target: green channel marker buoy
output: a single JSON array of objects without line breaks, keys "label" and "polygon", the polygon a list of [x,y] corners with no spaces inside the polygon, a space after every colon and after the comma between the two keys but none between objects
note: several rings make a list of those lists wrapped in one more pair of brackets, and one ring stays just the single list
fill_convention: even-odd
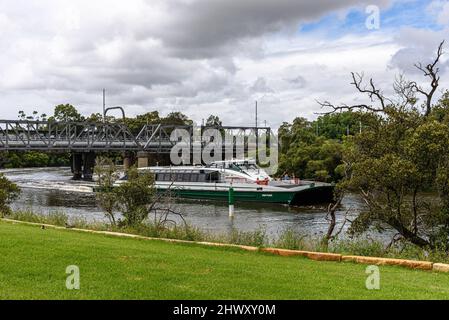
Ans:
[{"label": "green channel marker buoy", "polygon": [[235,209],[235,205],[234,207],[235,202],[234,189],[235,188],[231,187],[229,189],[229,215],[231,218],[234,217]]}]

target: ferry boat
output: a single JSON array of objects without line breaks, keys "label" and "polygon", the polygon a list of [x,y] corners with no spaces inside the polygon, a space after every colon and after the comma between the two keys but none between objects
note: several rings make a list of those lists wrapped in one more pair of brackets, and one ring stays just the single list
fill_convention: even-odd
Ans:
[{"label": "ferry boat", "polygon": [[[269,176],[266,171],[259,167],[254,160],[230,160],[214,162],[206,166],[189,166],[155,167],[140,168],[139,171],[148,171],[154,174],[156,188],[160,193],[169,189],[177,196],[181,198],[215,200],[227,201],[230,187],[234,188],[234,197],[237,202],[251,202],[284,204],[294,206],[309,205],[332,202],[333,198],[334,185],[326,183],[310,181],[276,181]],[[116,182],[116,186],[127,180],[126,176]]]}]

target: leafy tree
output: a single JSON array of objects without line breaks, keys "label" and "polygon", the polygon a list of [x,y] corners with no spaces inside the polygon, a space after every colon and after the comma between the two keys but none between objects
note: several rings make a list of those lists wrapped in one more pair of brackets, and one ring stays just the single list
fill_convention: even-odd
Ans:
[{"label": "leafy tree", "polygon": [[9,206],[13,201],[19,197],[20,193],[20,188],[15,184],[10,181],[2,174],[0,174],[0,215],[2,218],[9,215],[12,212]]},{"label": "leafy tree", "polygon": [[103,115],[100,113],[92,113],[88,118],[87,116],[86,121],[95,123],[99,123],[103,122]]},{"label": "leafy tree", "polygon": [[55,107],[53,117],[51,117],[51,120],[58,121],[71,121],[76,122],[85,120],[84,119],[84,118],[73,105],[67,104],[62,104]]},{"label": "leafy tree", "polygon": [[96,165],[94,169],[94,172],[97,177],[97,181],[99,188],[98,192],[96,194],[97,201],[99,205],[105,212],[106,217],[110,220],[111,225],[115,226],[117,222],[115,216],[114,211],[117,205],[117,199],[116,194],[114,191],[114,185],[115,181],[119,178],[116,167],[114,163],[110,158],[102,157],[98,157],[96,160]]},{"label": "leafy tree", "polygon": [[137,115],[136,117],[132,118],[126,118],[125,123],[131,132],[135,135],[139,134],[139,133],[145,125],[157,124],[161,123],[161,119],[157,110],[152,112],[149,112],[142,115]]},{"label": "leafy tree", "polygon": [[342,142],[336,139],[328,139],[324,136],[317,136],[313,123],[303,118],[296,118],[292,124],[287,123],[283,123],[279,130],[280,148],[280,157],[278,175],[282,175],[286,173],[300,178],[313,179],[323,181],[336,181],[341,177],[336,168],[341,164],[342,152]]},{"label": "leafy tree", "polygon": [[[353,234],[364,232],[373,226],[382,231],[386,225],[397,231],[399,237],[421,247],[443,247],[449,250],[449,130],[447,119],[449,114],[448,96],[446,93],[435,107],[431,100],[439,82],[438,63],[442,54],[442,43],[439,48],[435,60],[424,68],[419,64],[415,65],[431,80],[430,91],[426,92],[414,82],[408,82],[402,78],[393,85],[399,99],[387,98],[375,85],[372,78],[367,86],[363,86],[363,76],[352,73],[353,84],[359,92],[367,94],[371,102],[367,104],[335,106],[328,102],[321,104],[333,109],[333,112],[343,110],[357,110],[366,113],[370,122],[368,127],[359,134],[346,140],[343,153],[346,177],[339,185],[339,189],[356,192],[362,197],[367,207],[353,220],[350,230]],[[417,95],[425,97],[420,105]]]},{"label": "leafy tree", "polygon": [[362,128],[362,120],[360,114],[352,112],[343,112],[339,113],[327,114],[320,116],[315,122],[314,120],[313,126],[316,130],[318,135],[323,136],[329,139],[335,139],[342,140],[344,136],[357,134]]},{"label": "leafy tree", "polygon": [[222,122],[218,116],[210,115],[206,121],[206,126],[212,126],[210,127],[217,126],[222,126]]},{"label": "leafy tree", "polygon": [[124,220],[122,221],[122,225],[127,226],[135,226],[141,224],[148,216],[148,205],[152,203],[155,193],[154,182],[154,178],[152,174],[148,172],[142,173],[138,172],[137,168],[132,168],[127,172],[128,180],[113,189],[116,197],[116,206],[124,216]]},{"label": "leafy tree", "polygon": [[32,121],[46,121],[47,119],[47,115],[44,113],[40,115],[39,115],[38,111],[34,111],[33,110],[32,115],[28,115],[22,110],[18,112],[18,118],[23,121],[27,120]]},{"label": "leafy tree", "polygon": [[48,154],[37,152],[28,152],[23,154],[22,161],[22,166],[25,167],[44,167],[48,166],[50,158]]},{"label": "leafy tree", "polygon": [[180,112],[172,112],[165,117],[161,119],[161,122],[164,124],[175,125],[192,125],[193,123],[194,122],[187,117],[187,116]]}]

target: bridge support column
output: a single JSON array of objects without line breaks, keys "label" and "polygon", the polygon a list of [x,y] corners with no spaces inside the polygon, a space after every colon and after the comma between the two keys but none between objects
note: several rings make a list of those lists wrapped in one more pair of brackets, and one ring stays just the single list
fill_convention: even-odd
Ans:
[{"label": "bridge support column", "polygon": [[94,170],[96,154],[93,152],[88,152],[86,153],[72,153],[72,166],[73,180],[82,180],[80,179],[88,180],[92,180]]},{"label": "bridge support column", "polygon": [[136,158],[135,153],[131,152],[125,152],[125,153],[123,156],[123,161],[124,169],[127,170],[131,167],[135,165],[136,163]]},{"label": "bridge support column", "polygon": [[157,154],[145,152],[138,152],[137,154],[138,162],[137,160],[138,165],[138,168],[140,168],[152,166],[167,166],[171,164],[170,158],[170,154]]},{"label": "bridge support column", "polygon": [[72,163],[71,167],[73,175],[73,180],[81,180],[82,176],[82,171],[83,157],[81,153],[72,153]]},{"label": "bridge support column", "polygon": [[149,165],[149,157],[150,155],[146,152],[138,152],[137,157],[138,161],[137,159],[138,168],[142,168],[150,166]]},{"label": "bridge support column", "polygon": [[83,179],[89,181],[93,179],[93,176],[95,164],[96,155],[93,151],[88,153],[84,153],[83,156]]}]

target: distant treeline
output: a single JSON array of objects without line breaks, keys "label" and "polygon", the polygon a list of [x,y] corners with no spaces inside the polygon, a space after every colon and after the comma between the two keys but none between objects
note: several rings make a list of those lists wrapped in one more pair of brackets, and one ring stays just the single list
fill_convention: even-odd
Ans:
[{"label": "distant treeline", "polygon": [[57,154],[37,152],[33,151],[31,152],[11,152],[0,154],[0,167],[5,168],[17,168],[40,167],[53,167],[70,166],[70,154],[66,153]]},{"label": "distant treeline", "polygon": [[364,115],[353,112],[343,112],[324,115],[320,116],[316,121],[309,121],[302,117],[297,118],[291,123],[284,122],[279,129],[280,154],[278,176],[288,175],[289,177],[293,176],[302,179],[312,179],[322,181],[335,182],[341,179],[344,175],[342,161],[343,142],[348,136],[352,136],[364,129]]}]

